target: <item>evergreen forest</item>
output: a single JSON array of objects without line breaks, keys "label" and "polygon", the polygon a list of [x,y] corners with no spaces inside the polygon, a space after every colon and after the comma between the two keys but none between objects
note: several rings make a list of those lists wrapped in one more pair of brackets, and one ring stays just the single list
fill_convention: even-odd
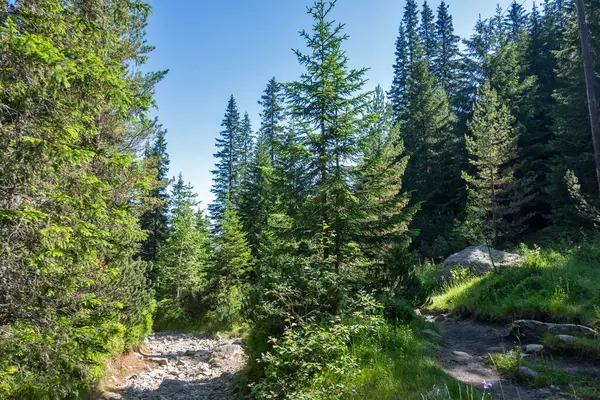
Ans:
[{"label": "evergreen forest", "polygon": [[[169,71],[146,72],[153,48],[145,39],[151,8],[144,0],[0,0],[0,399],[300,399],[490,399],[497,395],[484,383],[463,382],[445,371],[436,355],[444,345],[443,330],[427,316],[445,314],[486,323],[509,324],[522,318],[600,328],[600,107],[596,100],[600,75],[600,0],[539,0],[532,8],[515,1],[479,18],[469,37],[456,36],[450,0],[404,0],[394,44],[393,80],[371,90],[367,66],[355,65],[346,52],[351,32],[332,16],[337,1],[309,0],[295,7],[312,18],[312,25],[295,27],[305,45],[293,52],[303,73],[291,81],[269,80],[255,98],[261,109],[258,127],[232,93],[224,106],[221,130],[216,136],[211,204],[202,204],[184,172],[170,170],[169,136],[156,110],[155,89]],[[182,332],[200,337],[239,338],[246,362],[230,381],[231,397],[136,397],[125,391],[117,397],[101,397],[114,361],[124,354],[143,353],[145,339],[154,332]],[[493,368],[505,378],[533,388],[556,385],[582,399],[600,398],[600,381],[539,371],[531,383],[518,374],[523,368],[536,369],[519,351],[492,356]],[[446,258],[471,246],[486,248],[494,268],[483,274],[457,267],[443,280],[438,274]],[[557,353],[600,361],[598,336],[566,344],[545,336],[543,345]],[[493,249],[517,254],[524,260],[521,266],[503,269],[493,264]]]}]

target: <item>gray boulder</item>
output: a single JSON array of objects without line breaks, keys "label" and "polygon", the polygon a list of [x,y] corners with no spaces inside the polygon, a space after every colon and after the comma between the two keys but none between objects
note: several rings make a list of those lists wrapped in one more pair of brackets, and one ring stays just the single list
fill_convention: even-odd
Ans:
[{"label": "gray boulder", "polygon": [[529,368],[524,366],[520,366],[519,369],[519,374],[524,378],[528,379],[532,379],[534,380],[538,375],[539,374],[535,371]]},{"label": "gray boulder", "polygon": [[565,335],[583,338],[595,338],[597,335],[596,331],[591,328],[585,326],[572,324],[560,324],[548,323],[532,320],[518,320],[513,322],[512,335],[526,340],[542,338],[547,335]]},{"label": "gray boulder", "polygon": [[[448,257],[438,269],[437,274],[438,279],[447,279],[451,277],[452,270],[463,268],[469,269],[472,275],[481,275],[494,270],[492,263],[499,269],[523,265],[524,258],[517,254],[509,253],[491,248],[488,250],[488,246],[472,246],[463,250]],[[492,257],[490,259],[490,252]]]}]

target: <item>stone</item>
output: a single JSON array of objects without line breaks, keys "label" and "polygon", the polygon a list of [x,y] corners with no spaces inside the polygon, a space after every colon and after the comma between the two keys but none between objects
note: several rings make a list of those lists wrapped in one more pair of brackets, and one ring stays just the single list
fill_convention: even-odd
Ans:
[{"label": "stone", "polygon": [[452,351],[452,355],[457,358],[462,359],[469,359],[473,357],[469,354],[465,352],[459,351]]},{"label": "stone", "polygon": [[[463,250],[448,257],[438,268],[436,275],[437,279],[446,280],[452,277],[452,270],[463,268],[469,269],[471,275],[481,275],[494,270],[492,259],[496,268],[501,269],[520,266],[524,263],[524,258],[517,254],[505,252],[491,248],[488,250],[488,246],[472,246]],[[492,256],[490,259],[490,252]]]},{"label": "stone", "polygon": [[231,343],[234,345],[241,345],[242,343],[242,342],[241,338],[237,338]]},{"label": "stone", "polygon": [[168,365],[168,359],[166,358],[157,357],[153,357],[149,360],[152,361],[158,364],[159,365],[164,366]]},{"label": "stone", "polygon": [[543,351],[544,350],[544,346],[539,344],[529,344],[525,346],[525,352],[530,353],[539,353]]},{"label": "stone", "polygon": [[562,324],[546,323],[534,320],[518,320],[513,322],[513,327],[511,333],[514,337],[518,337],[522,339],[540,339],[547,335],[567,335],[586,338],[593,338],[597,336],[596,331],[591,328],[585,326],[572,324]]},{"label": "stone", "polygon": [[424,329],[419,332],[423,335],[431,338],[437,340],[441,340],[443,339],[442,336],[433,330],[431,329]]},{"label": "stone", "polygon": [[570,342],[576,339],[576,337],[569,335],[556,335],[556,338],[560,340],[561,341],[566,342]]},{"label": "stone", "polygon": [[243,353],[243,348],[239,345],[231,344],[233,345],[224,345],[217,348],[214,353],[215,355],[227,358],[229,357],[233,357]]},{"label": "stone", "polygon": [[529,379],[535,379],[538,375],[539,374],[535,371],[529,368],[524,366],[520,366],[519,369],[519,374],[523,377]]}]

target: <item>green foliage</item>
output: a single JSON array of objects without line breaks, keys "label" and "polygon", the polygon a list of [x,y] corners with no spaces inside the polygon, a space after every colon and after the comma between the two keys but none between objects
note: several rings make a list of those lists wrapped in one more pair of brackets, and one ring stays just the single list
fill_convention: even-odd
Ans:
[{"label": "green foliage", "polygon": [[214,263],[208,274],[208,290],[207,294],[210,310],[207,315],[208,319],[214,321],[228,330],[242,322],[242,300],[248,291],[249,279],[253,269],[254,260],[241,222],[237,213],[230,204],[225,210],[220,222],[220,234],[215,239],[215,248]]},{"label": "green foliage", "polygon": [[600,275],[597,265],[600,255],[600,247],[596,244],[583,244],[565,254],[561,254],[554,251],[525,250],[526,261],[525,266],[503,270],[502,273],[473,278],[450,287],[445,292],[433,297],[431,308],[435,310],[448,310],[461,314],[472,315],[480,319],[506,322],[518,319],[533,319],[560,322],[580,323],[596,325],[598,320],[597,310],[600,304],[597,288],[600,281]]},{"label": "green foliage", "polygon": [[204,275],[210,267],[210,243],[208,223],[202,211],[195,212],[194,208],[198,205],[190,184],[184,184],[181,173],[173,188],[171,197],[173,205],[169,220],[169,236],[160,250],[157,266],[158,271],[157,291],[160,298],[175,298],[181,300],[185,298],[195,297],[205,283]]},{"label": "green foliage", "polygon": [[146,279],[146,263],[135,261],[145,235],[137,223],[143,210],[137,206],[145,201],[154,181],[141,159],[139,151],[154,128],[148,117],[155,85],[165,73],[139,73],[151,48],[143,41],[150,7],[141,1],[122,1],[103,4],[91,0],[77,1],[42,0],[33,2],[1,2],[0,55],[3,61],[0,73],[0,187],[0,327],[0,397],[10,399],[38,398],[47,399],[76,397],[100,378],[107,357],[139,342],[150,329],[153,300]]},{"label": "green foliage", "polygon": [[502,103],[497,94],[487,80],[479,93],[480,100],[476,103],[473,119],[469,124],[471,134],[465,139],[470,158],[470,163],[473,167],[474,173],[463,172],[463,178],[467,183],[468,196],[465,226],[465,234],[473,244],[490,244],[497,245],[499,238],[505,236],[515,236],[523,230],[523,221],[518,215],[522,201],[515,177],[513,163],[516,156],[517,135],[514,118],[506,105]]}]

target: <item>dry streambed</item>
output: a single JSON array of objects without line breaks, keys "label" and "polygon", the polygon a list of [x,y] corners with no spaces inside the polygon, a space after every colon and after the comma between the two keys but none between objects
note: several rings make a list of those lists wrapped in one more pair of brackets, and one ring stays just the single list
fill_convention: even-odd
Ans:
[{"label": "dry streambed", "polygon": [[231,385],[234,375],[242,369],[245,363],[245,358],[239,339],[225,339],[218,336],[211,338],[201,335],[191,335],[179,333],[159,333],[149,336],[139,352],[133,352],[123,356],[114,362],[111,373],[103,386],[104,392],[101,399],[154,400],[188,400],[196,399],[227,400],[236,398],[232,395]]}]

